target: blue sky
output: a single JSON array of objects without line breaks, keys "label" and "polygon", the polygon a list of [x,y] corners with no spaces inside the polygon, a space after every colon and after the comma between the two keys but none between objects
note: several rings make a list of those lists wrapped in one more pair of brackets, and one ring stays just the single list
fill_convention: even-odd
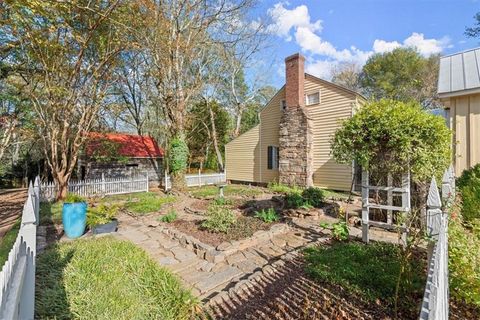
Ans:
[{"label": "blue sky", "polygon": [[257,10],[270,21],[269,30],[272,34],[273,46],[269,48],[268,59],[274,56],[274,63],[268,66],[274,79],[271,84],[279,87],[284,83],[283,68],[283,58],[295,52],[302,52],[307,58],[307,71],[318,76],[328,79],[332,68],[339,64],[352,61],[362,66],[372,53],[388,51],[400,46],[415,46],[425,56],[438,53],[446,54],[480,46],[480,39],[468,39],[464,34],[465,27],[474,25],[473,15],[480,10],[480,0],[474,0],[343,0],[312,0],[283,2],[279,1],[263,0]]}]

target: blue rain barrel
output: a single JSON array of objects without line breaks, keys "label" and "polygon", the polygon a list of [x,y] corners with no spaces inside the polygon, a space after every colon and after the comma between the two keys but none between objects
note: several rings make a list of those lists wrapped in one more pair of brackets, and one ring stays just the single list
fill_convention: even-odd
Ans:
[{"label": "blue rain barrel", "polygon": [[86,225],[87,202],[79,202],[77,203],[64,203],[62,211],[62,219],[64,231],[68,238],[77,238],[83,235],[85,231]]}]

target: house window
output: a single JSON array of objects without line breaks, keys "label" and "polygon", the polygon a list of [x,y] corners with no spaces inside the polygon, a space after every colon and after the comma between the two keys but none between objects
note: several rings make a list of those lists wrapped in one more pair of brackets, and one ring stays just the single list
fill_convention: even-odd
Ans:
[{"label": "house window", "polygon": [[320,104],[320,93],[319,91],[314,93],[308,94],[306,96],[306,102],[305,100],[306,105]]},{"label": "house window", "polygon": [[282,100],[281,99],[280,108],[282,111],[286,110],[286,100]]},{"label": "house window", "polygon": [[268,146],[268,158],[267,156],[268,162],[268,169],[273,170],[277,170],[279,167],[279,148],[275,146]]}]

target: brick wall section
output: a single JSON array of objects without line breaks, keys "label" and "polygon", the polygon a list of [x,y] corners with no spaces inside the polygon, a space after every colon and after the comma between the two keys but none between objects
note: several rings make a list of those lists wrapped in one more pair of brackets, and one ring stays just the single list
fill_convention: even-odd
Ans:
[{"label": "brick wall section", "polygon": [[286,73],[286,85],[285,89],[286,97],[286,103],[287,107],[304,107],[305,104],[304,99],[304,87],[305,79],[304,68],[305,58],[301,55],[297,53],[288,57],[285,59]]},{"label": "brick wall section", "polygon": [[305,58],[299,54],[295,54],[285,59],[286,69],[286,103],[287,107],[282,116],[279,127],[279,182],[284,184],[308,187],[313,185],[313,151],[312,122],[308,115],[308,111],[305,107],[304,96],[304,84],[305,80],[304,65]]}]

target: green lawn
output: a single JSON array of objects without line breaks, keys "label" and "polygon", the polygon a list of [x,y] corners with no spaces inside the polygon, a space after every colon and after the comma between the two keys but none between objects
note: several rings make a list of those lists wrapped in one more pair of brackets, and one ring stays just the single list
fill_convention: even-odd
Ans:
[{"label": "green lawn", "polygon": [[117,240],[111,237],[98,238],[100,239],[83,240],[55,245],[37,257],[37,275],[35,309],[36,319],[189,319],[197,305],[197,301],[188,290],[182,288],[179,280],[167,270],[159,266],[142,250],[129,242]]},{"label": "green lawn", "polygon": [[[244,185],[229,185],[224,188],[224,196],[253,196],[258,195],[264,192],[260,189],[255,187],[251,187]],[[193,189],[190,191],[193,196],[201,198],[207,197],[218,196],[219,194],[219,187],[212,185],[208,186],[205,186],[198,188]]]},{"label": "green lawn", "polygon": [[2,239],[0,239],[0,270],[1,270],[5,262],[8,258],[8,255],[17,237],[20,228],[21,218],[21,217],[17,219],[17,220],[11,229],[6,233]]},{"label": "green lawn", "polygon": [[[401,265],[398,254],[400,249],[396,245],[377,243],[365,244],[357,242],[350,242],[346,243],[334,243],[330,246],[320,246],[307,248],[304,252],[307,264],[306,271],[315,280],[340,286],[353,296],[361,298],[365,301],[385,306],[387,310],[393,313],[396,286]],[[413,259],[408,265],[408,276],[403,277],[400,286],[399,312],[404,315],[418,316],[418,306],[422,299],[426,278],[425,262]]]},{"label": "green lawn", "polygon": [[128,201],[124,204],[124,208],[135,214],[141,215],[159,211],[163,205],[174,202],[176,198],[172,196],[166,196],[151,192],[147,192],[143,193],[132,194],[126,201]]}]

